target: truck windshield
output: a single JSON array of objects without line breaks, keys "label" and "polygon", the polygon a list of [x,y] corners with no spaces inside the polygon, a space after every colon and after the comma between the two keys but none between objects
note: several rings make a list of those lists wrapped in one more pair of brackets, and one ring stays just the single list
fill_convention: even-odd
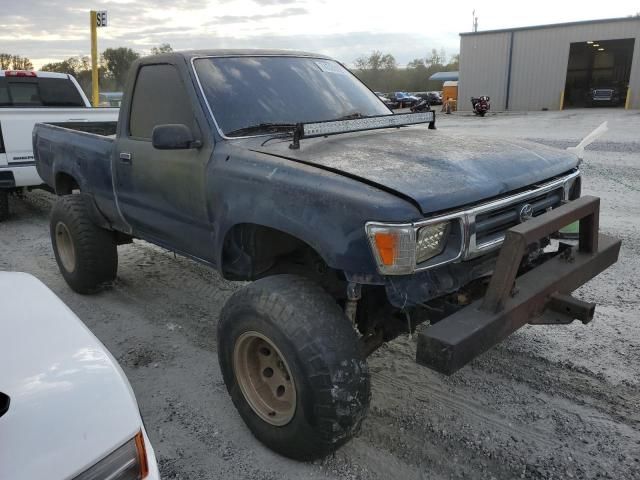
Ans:
[{"label": "truck windshield", "polygon": [[392,114],[382,101],[347,70],[335,61],[314,58],[298,57],[257,56],[253,57],[218,57],[197,59],[194,63],[197,75],[220,130],[231,136],[246,135],[248,131],[258,134],[260,125],[289,125],[298,123]]},{"label": "truck windshield", "polygon": [[84,101],[72,81],[66,78],[10,77],[0,77],[0,107],[86,107]]}]

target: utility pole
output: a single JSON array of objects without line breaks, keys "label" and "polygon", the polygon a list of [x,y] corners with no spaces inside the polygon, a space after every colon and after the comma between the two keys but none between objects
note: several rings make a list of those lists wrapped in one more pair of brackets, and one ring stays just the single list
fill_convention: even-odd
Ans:
[{"label": "utility pole", "polygon": [[99,104],[99,74],[98,65],[97,32],[98,27],[107,27],[107,11],[91,11],[90,13],[91,44],[92,79],[92,97],[91,102],[93,107],[97,107]]}]

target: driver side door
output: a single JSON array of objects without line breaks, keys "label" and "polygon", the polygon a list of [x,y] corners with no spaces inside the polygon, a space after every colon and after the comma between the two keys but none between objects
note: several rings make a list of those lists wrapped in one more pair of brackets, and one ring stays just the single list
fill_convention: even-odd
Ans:
[{"label": "driver side door", "polygon": [[[211,157],[213,141],[209,136],[202,135],[200,125],[205,125],[199,104],[189,96],[187,85],[192,88],[175,65],[165,63],[159,64],[143,65],[139,68],[133,89],[127,121],[121,128],[114,159],[115,186],[120,210],[135,234],[167,248],[205,259],[211,256],[211,226],[207,213],[207,191],[206,170]],[[182,124],[188,127],[197,141],[192,148],[163,150],[155,148],[152,142],[152,133],[155,126],[168,124]]]}]

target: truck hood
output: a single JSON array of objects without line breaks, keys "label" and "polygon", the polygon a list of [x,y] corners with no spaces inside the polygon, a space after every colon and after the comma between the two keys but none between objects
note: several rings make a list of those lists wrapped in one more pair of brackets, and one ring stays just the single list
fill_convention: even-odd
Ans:
[{"label": "truck hood", "polygon": [[250,150],[313,165],[343,174],[396,193],[413,201],[425,215],[474,203],[531,185],[564,173],[578,165],[577,157],[565,151],[526,141],[454,135],[437,130],[428,130],[425,125],[398,129],[370,131],[301,140],[299,150],[289,149],[290,139],[277,139],[264,142],[264,138],[242,140],[250,143]]}]

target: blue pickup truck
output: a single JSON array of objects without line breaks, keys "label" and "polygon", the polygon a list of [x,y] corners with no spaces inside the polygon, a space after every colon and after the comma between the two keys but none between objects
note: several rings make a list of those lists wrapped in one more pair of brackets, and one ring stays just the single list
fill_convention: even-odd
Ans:
[{"label": "blue pickup truck", "polygon": [[[117,277],[117,246],[140,238],[218,269],[226,279],[252,281],[230,298],[219,315],[217,336],[219,363],[232,401],[255,436],[275,451],[296,459],[313,459],[334,451],[357,432],[368,409],[371,388],[365,357],[387,341],[418,328],[416,361],[444,374],[451,374],[527,323],[553,324],[592,320],[595,305],[572,297],[570,293],[616,261],[621,242],[598,232],[599,198],[582,196],[578,157],[566,152],[527,142],[461,138],[437,129],[434,111],[394,115],[381,100],[338,62],[324,56],[302,52],[215,50],[164,54],[139,60],[131,67],[114,136],[102,136],[53,125],[37,124],[32,137],[39,175],[59,195],[50,215],[51,244],[61,273],[73,291],[90,294]],[[579,221],[579,233],[575,241],[557,240],[559,229]]]}]

